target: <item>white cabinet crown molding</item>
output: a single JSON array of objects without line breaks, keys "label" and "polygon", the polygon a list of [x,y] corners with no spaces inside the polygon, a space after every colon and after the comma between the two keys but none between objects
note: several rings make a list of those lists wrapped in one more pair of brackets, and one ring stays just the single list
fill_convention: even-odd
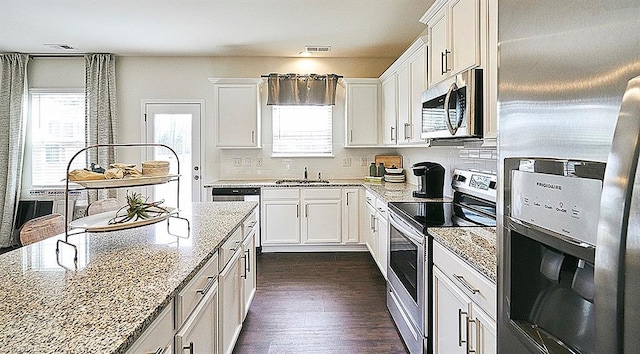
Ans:
[{"label": "white cabinet crown molding", "polygon": [[422,35],[417,38],[385,71],[379,78],[382,82],[388,77],[396,73],[398,67],[408,60],[411,56],[425,45],[429,44],[428,35]]},{"label": "white cabinet crown molding", "polygon": [[419,22],[426,24],[431,21],[446,4],[447,4],[449,0],[436,0],[420,19]]}]

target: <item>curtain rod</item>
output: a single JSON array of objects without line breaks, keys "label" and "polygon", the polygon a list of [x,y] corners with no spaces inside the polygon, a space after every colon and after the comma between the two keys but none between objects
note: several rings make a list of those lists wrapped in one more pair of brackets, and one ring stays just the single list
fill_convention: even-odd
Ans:
[{"label": "curtain rod", "polygon": [[[309,76],[313,75],[320,76],[334,75],[334,74],[323,74],[325,75],[317,74],[303,74],[298,76]],[[261,78],[269,78],[270,76],[269,74],[263,75],[265,74],[261,75]],[[341,75],[335,75],[338,78],[343,78],[343,76]],[[277,74],[280,75],[290,75],[288,74]]]},{"label": "curtain rod", "polygon": [[80,58],[84,57],[84,54],[29,54],[28,56],[31,58]]}]

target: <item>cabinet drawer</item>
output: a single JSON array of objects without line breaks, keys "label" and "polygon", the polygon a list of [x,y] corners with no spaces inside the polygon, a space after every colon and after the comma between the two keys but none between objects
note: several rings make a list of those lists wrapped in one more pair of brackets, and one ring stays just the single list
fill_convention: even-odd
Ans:
[{"label": "cabinet drawer", "polygon": [[381,199],[376,199],[376,209],[380,217],[385,218],[383,219],[388,220],[388,207],[386,201],[385,201]]},{"label": "cabinet drawer", "polygon": [[242,228],[238,227],[233,232],[233,233],[229,239],[227,239],[221,247],[219,251],[220,256],[219,259],[219,271],[222,271],[225,266],[237,251],[241,248],[241,244],[243,236]]},{"label": "cabinet drawer", "polygon": [[173,323],[172,319],[173,309],[173,305],[171,302],[151,324],[143,333],[139,339],[128,349],[126,353],[161,353],[170,352],[170,347],[172,342],[173,332]]},{"label": "cabinet drawer", "polygon": [[341,199],[341,189],[329,188],[305,188],[303,191],[303,199]]},{"label": "cabinet drawer", "polygon": [[374,194],[368,190],[365,190],[365,199],[368,204],[374,207],[376,206],[376,198]]},{"label": "cabinet drawer", "polygon": [[439,242],[433,242],[434,247],[433,256],[434,265],[438,267],[458,288],[471,298],[471,300],[485,310],[491,316],[495,319],[497,311],[497,292],[495,284],[472,268],[461,259],[438,243]]},{"label": "cabinet drawer", "polygon": [[247,237],[252,232],[258,228],[257,209],[255,209],[252,213],[248,218],[244,220],[243,225],[243,239]]},{"label": "cabinet drawer", "polygon": [[204,295],[203,291],[208,285],[208,283],[213,282],[217,276],[218,272],[218,254],[216,253],[176,297],[176,328],[180,328],[182,324],[197,305]]},{"label": "cabinet drawer", "polygon": [[262,188],[262,196],[263,200],[271,200],[294,199],[299,199],[300,195],[300,191],[299,188],[270,188],[272,189]]}]

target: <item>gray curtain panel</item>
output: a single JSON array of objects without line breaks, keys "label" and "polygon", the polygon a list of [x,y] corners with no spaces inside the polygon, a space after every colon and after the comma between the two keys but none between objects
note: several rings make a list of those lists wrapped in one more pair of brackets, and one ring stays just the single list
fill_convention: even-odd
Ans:
[{"label": "gray curtain panel", "polygon": [[26,123],[24,106],[28,87],[27,82],[27,64],[29,59],[28,55],[16,53],[0,54],[0,141],[0,194],[0,247],[7,247],[17,244],[17,240],[12,237],[14,220],[21,187],[21,174],[23,161]]},{"label": "gray curtain panel", "polygon": [[[85,61],[86,126],[86,145],[105,144],[117,144],[117,130],[118,114],[116,98],[115,56],[111,54],[86,54]],[[87,150],[87,163],[94,162],[107,169],[110,163],[116,162],[116,150],[112,147],[92,149]],[[91,191],[87,194],[89,203],[98,199],[117,196],[117,192],[113,190]]]},{"label": "gray curtain panel", "polygon": [[340,76],[334,74],[324,75],[308,74],[310,75],[286,74],[275,74],[273,73],[268,75],[268,96],[267,105],[335,105],[335,98],[337,83]]}]

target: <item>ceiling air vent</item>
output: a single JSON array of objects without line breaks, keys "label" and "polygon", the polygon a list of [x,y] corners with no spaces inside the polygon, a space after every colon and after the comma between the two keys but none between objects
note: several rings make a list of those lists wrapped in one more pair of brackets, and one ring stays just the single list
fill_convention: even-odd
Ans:
[{"label": "ceiling air vent", "polygon": [[330,51],[331,50],[331,46],[305,46],[305,51],[312,53],[325,53]]}]

